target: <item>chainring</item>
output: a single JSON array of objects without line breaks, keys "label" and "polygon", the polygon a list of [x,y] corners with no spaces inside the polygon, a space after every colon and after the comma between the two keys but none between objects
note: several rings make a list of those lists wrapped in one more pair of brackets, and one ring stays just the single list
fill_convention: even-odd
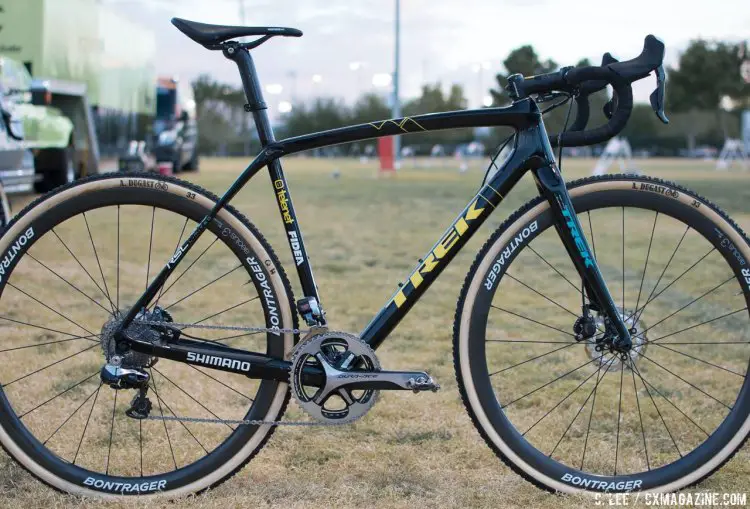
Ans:
[{"label": "chainring", "polygon": [[[343,387],[330,390],[333,385],[332,376],[339,376],[357,366],[357,370],[377,371],[381,369],[379,361],[368,344],[351,334],[342,332],[326,332],[311,337],[299,343],[292,352],[290,379],[291,393],[301,408],[312,417],[320,422],[332,424],[342,424],[356,420],[369,411],[376,402],[379,390],[350,390]],[[314,367],[327,371],[326,384],[322,387],[307,386],[303,384],[302,374],[305,367]]]}]

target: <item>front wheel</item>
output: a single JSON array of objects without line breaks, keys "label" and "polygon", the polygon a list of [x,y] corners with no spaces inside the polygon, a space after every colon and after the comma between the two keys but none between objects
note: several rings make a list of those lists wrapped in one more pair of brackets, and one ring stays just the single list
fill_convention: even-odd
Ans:
[{"label": "front wheel", "polygon": [[574,329],[589,302],[578,275],[555,230],[548,204],[539,198],[523,207],[501,226],[479,253],[461,292],[454,329],[454,355],[461,396],[480,434],[501,459],[533,484],[550,491],[579,492],[674,491],[694,484],[717,470],[744,444],[750,430],[750,395],[746,376],[749,362],[750,247],[742,231],[715,206],[679,186],[647,177],[610,176],[585,179],[569,185],[571,198],[589,245],[621,314],[633,335],[633,348],[626,354],[616,353],[604,333],[603,318],[591,312],[591,334],[575,334]]},{"label": "front wheel", "polygon": [[[18,215],[0,239],[0,384],[0,444],[17,462],[42,481],[59,490],[87,496],[153,495],[161,493],[176,497],[214,487],[239,469],[261,449],[275,428],[269,425],[240,425],[220,421],[244,419],[279,420],[290,396],[286,383],[255,379],[117,349],[113,334],[118,322],[213,206],[218,198],[192,184],[148,173],[134,174],[121,173],[87,178],[46,195]],[[259,232],[232,207],[222,209],[166,282],[148,312],[162,320],[203,325],[248,325],[269,328],[268,334],[189,327],[182,333],[220,347],[227,346],[264,353],[280,360],[290,353],[295,339],[291,333],[272,332],[274,328],[297,328],[291,289],[275,254]],[[116,354],[123,366],[144,371],[149,375],[150,420],[137,420],[127,413],[137,390],[112,388],[100,381],[100,369]],[[147,326],[135,330],[149,342],[163,341]],[[215,422],[192,422],[189,418],[210,419]],[[165,420],[161,417],[181,417],[189,420]],[[156,302],[163,311],[155,314]]]}]

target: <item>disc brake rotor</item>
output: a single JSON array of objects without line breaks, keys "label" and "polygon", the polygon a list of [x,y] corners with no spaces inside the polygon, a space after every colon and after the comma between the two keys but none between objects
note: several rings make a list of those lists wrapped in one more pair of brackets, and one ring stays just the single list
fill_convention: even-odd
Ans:
[{"label": "disc brake rotor", "polygon": [[[310,338],[297,345],[291,359],[292,368],[290,373],[291,391],[301,408],[318,421],[340,423],[353,421],[364,415],[376,402],[378,391],[349,389],[342,385],[343,381],[355,376],[358,370],[379,371],[381,367],[372,349],[363,341],[351,334],[339,332],[327,332]],[[323,387],[305,385],[302,376],[305,368],[316,368],[326,373],[326,380]]]}]

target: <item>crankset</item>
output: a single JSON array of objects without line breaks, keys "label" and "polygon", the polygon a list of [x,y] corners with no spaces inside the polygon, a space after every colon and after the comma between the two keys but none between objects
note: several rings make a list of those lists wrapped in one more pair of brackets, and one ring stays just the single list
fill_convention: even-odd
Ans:
[{"label": "crankset", "polygon": [[[339,332],[326,332],[308,338],[296,346],[291,359],[292,366],[290,377],[292,394],[303,409],[314,418],[324,422],[349,422],[360,418],[375,404],[379,390],[410,390],[416,392],[429,390],[436,392],[440,387],[426,372],[382,371],[374,352],[368,344],[351,334]],[[323,370],[325,380],[323,386],[309,386],[304,383],[304,370],[310,366]]]}]

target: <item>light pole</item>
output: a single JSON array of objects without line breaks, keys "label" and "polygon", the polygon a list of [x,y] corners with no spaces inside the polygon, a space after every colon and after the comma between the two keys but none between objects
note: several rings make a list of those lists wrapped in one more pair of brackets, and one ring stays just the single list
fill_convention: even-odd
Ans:
[{"label": "light pole", "polygon": [[[393,84],[392,115],[393,118],[401,118],[401,113],[399,95],[399,77],[400,55],[400,0],[395,0],[395,46],[394,61]],[[394,161],[400,161],[400,138],[397,134],[394,138]]]}]

